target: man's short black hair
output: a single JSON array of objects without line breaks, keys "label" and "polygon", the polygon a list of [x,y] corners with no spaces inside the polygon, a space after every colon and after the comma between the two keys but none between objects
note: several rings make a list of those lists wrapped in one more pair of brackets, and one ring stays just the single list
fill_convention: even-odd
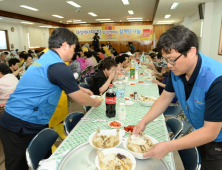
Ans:
[{"label": "man's short black hair", "polygon": [[96,48],[95,51],[97,52],[101,52],[100,48]]},{"label": "man's short black hair", "polygon": [[177,25],[169,29],[161,35],[159,40],[157,44],[157,49],[158,53],[165,52],[163,53],[170,54],[172,49],[180,53],[182,53],[186,56],[191,47],[195,47],[197,50],[197,55],[198,53],[198,39],[195,33],[190,30],[184,26],[182,25]]},{"label": "man's short black hair", "polygon": [[7,52],[3,52],[7,55],[10,53]]},{"label": "man's short black hair", "polygon": [[118,57],[117,56],[115,60],[117,64],[122,63],[126,60],[125,56],[123,55],[122,55]]},{"label": "man's short black hair", "polygon": [[123,54],[120,56],[127,57],[129,58],[130,56],[127,54]]},{"label": "man's short black hair", "polygon": [[10,68],[6,65],[8,64],[2,63],[0,63],[0,71],[2,75],[5,75],[10,73],[11,72]]},{"label": "man's short black hair", "polygon": [[7,62],[9,63],[9,67],[13,66],[11,65],[16,65],[16,63],[20,63],[20,61],[16,58],[12,58]]},{"label": "man's short black hair", "polygon": [[78,37],[72,32],[68,29],[66,28],[58,28],[54,30],[49,38],[48,44],[49,42],[49,46],[50,50],[52,48],[60,48],[64,42],[68,42],[66,43],[70,45],[70,46],[74,44],[78,44]]},{"label": "man's short black hair", "polygon": [[88,58],[92,57],[92,53],[90,52],[84,52],[84,56],[86,56]]},{"label": "man's short black hair", "polygon": [[107,46],[103,43],[102,42],[101,47]]},{"label": "man's short black hair", "polygon": [[107,58],[103,60],[101,65],[103,70],[108,69],[106,70],[110,70],[112,66],[113,67],[117,67],[117,64],[115,60],[113,59]]}]

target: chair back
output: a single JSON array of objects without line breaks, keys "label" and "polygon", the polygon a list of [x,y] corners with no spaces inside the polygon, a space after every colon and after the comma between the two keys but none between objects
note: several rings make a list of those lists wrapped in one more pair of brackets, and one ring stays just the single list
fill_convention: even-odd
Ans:
[{"label": "chair back", "polygon": [[86,67],[86,74],[90,75],[91,70],[93,66],[91,65],[90,65]]},{"label": "chair back", "polygon": [[163,114],[165,115],[163,116],[170,116],[177,117],[182,111],[182,110],[181,106],[168,106],[168,107]]},{"label": "chair back", "polygon": [[92,106],[83,106],[83,108],[86,113],[90,110]]},{"label": "chair back", "polygon": [[80,83],[79,86],[87,89],[90,89],[90,86],[88,84],[84,83]]},{"label": "chair back", "polygon": [[47,154],[56,140],[59,136],[57,132],[52,129],[48,128],[46,128],[39,132],[32,140],[26,150],[26,158],[28,166],[33,170],[35,170],[38,168],[38,164],[40,160],[44,159]]},{"label": "chair back", "polygon": [[90,86],[92,82],[92,78],[90,77],[86,77],[85,79],[85,83],[89,85]]},{"label": "chair back", "polygon": [[171,140],[174,140],[179,136],[183,129],[183,123],[179,120],[175,118],[170,118],[172,119],[168,119],[166,122],[166,125],[171,129],[174,135],[171,137]]},{"label": "chair back", "polygon": [[65,119],[63,123],[64,125],[65,131],[67,134],[68,135],[75,126],[80,120],[84,115],[82,112],[76,112],[69,114]]},{"label": "chair back", "polygon": [[189,121],[187,120],[181,120],[184,126],[183,125],[183,129],[181,133],[182,135],[183,133],[183,137],[184,136],[191,132],[193,128],[193,127]]},{"label": "chair back", "polygon": [[185,170],[199,170],[201,165],[200,164],[200,157],[197,149],[196,147],[194,148],[187,149],[181,150],[178,151],[178,152],[181,158]]}]

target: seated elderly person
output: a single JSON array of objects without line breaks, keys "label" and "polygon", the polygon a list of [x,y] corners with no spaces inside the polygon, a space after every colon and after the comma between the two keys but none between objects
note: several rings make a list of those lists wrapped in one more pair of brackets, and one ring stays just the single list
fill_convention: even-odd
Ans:
[{"label": "seated elderly person", "polygon": [[[90,52],[84,52],[84,56],[85,62],[86,67],[91,65],[93,68],[94,64],[94,63],[92,59],[92,53]],[[95,71],[92,69],[90,73],[93,74]]]},{"label": "seated elderly person", "polygon": [[12,74],[10,74],[11,71],[9,67],[4,63],[0,63],[0,105],[3,106],[4,106],[8,99],[11,93],[13,93],[18,83],[18,79]]},{"label": "seated elderly person", "polygon": [[20,79],[20,77],[19,72],[23,71],[23,67],[21,67],[19,68],[18,66],[20,62],[17,58],[12,58],[8,61],[10,70],[10,72],[8,73],[12,73],[15,77],[16,76],[19,81]]},{"label": "seated elderly person", "polygon": [[75,53],[72,58],[71,61],[72,59],[72,64],[71,62],[68,66],[72,71],[74,73],[78,73],[79,76],[81,72],[81,68],[80,64],[76,59],[78,54],[76,53]]},{"label": "seated elderly person", "polygon": [[0,56],[0,63],[5,63],[5,61],[6,55],[3,51]]},{"label": "seated elderly person", "polygon": [[129,71],[130,69],[129,56],[126,54],[124,54],[118,57],[116,57],[116,60],[115,58],[117,65],[118,63],[118,67],[120,71],[120,73],[125,74],[125,72]]},{"label": "seated elderly person", "polygon": [[112,59],[106,59],[102,62],[101,66],[98,71],[95,75],[95,76],[91,85],[90,84],[90,89],[95,95],[99,95],[102,94],[108,90],[109,84],[112,84],[112,82],[116,81],[118,75],[117,72],[117,63]]}]

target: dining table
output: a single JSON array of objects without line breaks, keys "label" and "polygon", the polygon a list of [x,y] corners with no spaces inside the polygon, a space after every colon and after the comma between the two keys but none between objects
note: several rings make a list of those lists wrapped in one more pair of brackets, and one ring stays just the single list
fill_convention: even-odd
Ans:
[{"label": "dining table", "polygon": [[[77,125],[73,128],[71,132],[59,146],[51,156],[50,158],[54,158],[61,159],[64,157],[64,153],[71,150],[76,147],[88,141],[91,134],[95,132],[98,128],[102,130],[112,129],[108,126],[108,122],[118,120],[117,114],[115,117],[109,118],[106,115],[106,106],[105,101],[102,101],[102,104],[96,108],[92,107],[84,116],[84,118],[95,119],[101,119],[106,121],[90,121],[80,120]],[[149,111],[150,107],[146,107],[142,105],[139,101],[134,99],[130,97],[130,94],[133,94],[136,90],[138,95],[149,96],[157,99],[159,96],[158,86],[150,82],[144,82],[145,75],[141,69],[141,74],[139,74],[138,79],[132,79],[128,78],[128,80],[125,86],[125,97],[129,97],[134,103],[133,105],[125,105],[126,115],[126,119],[121,121],[124,125],[120,129],[124,130],[124,126],[131,125],[137,125],[140,121],[146,114]],[[157,118],[157,121],[153,121],[146,126],[144,133],[154,138],[159,142],[165,142],[170,140],[168,132],[166,126],[165,119],[163,113]],[[174,153],[170,152],[164,158],[171,170],[175,170],[175,164],[173,154]],[[120,99],[117,99],[116,109],[118,115],[118,107]],[[125,133],[124,138],[126,138],[130,135],[127,133]]]}]

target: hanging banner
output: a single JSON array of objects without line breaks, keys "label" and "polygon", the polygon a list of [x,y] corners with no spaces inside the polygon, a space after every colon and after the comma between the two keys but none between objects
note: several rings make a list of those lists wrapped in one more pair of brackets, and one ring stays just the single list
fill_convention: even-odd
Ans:
[{"label": "hanging banner", "polygon": [[94,34],[97,33],[100,37],[100,41],[138,41],[153,40],[153,25],[141,25],[137,26],[112,26],[92,27],[78,27],[68,28],[72,31],[78,36],[80,42],[83,41],[92,41],[93,39]]}]

